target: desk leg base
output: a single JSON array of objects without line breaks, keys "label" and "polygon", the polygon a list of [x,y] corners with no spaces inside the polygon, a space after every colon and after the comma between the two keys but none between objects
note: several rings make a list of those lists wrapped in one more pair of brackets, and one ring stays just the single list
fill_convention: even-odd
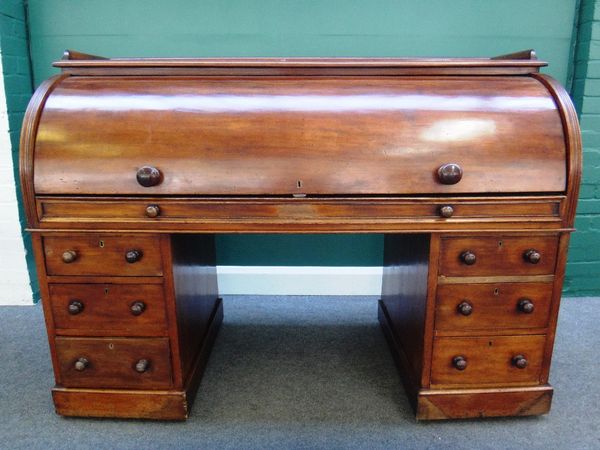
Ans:
[{"label": "desk leg base", "polygon": [[397,336],[384,302],[379,301],[378,318],[401,376],[408,398],[415,412],[416,418],[420,420],[460,419],[490,417],[540,415],[550,411],[553,389],[550,385],[525,387],[467,389],[423,389],[418,386],[415,380],[419,375],[413,371]]},{"label": "desk leg base", "polygon": [[123,390],[68,388],[57,387],[52,390],[53,398],[57,414],[65,416],[108,418],[121,418],[167,420],[186,420],[189,414],[213,345],[223,319],[223,310],[221,298],[216,304],[211,317],[209,327],[184,390],[180,391],[172,390]]},{"label": "desk leg base", "polygon": [[532,387],[501,388],[481,389],[432,390],[421,390],[418,395],[416,414],[416,419],[421,420],[461,419],[491,417],[542,415],[549,412],[554,388],[548,385]]}]

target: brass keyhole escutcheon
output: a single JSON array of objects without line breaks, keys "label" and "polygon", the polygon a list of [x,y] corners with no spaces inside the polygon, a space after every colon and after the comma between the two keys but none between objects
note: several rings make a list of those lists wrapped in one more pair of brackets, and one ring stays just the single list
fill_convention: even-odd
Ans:
[{"label": "brass keyhole escutcheon", "polygon": [[102,240],[99,241],[99,246],[100,248],[104,248],[105,246],[105,242]]},{"label": "brass keyhole escutcheon", "polygon": [[109,343],[108,346],[109,350],[114,350],[114,345],[113,343]]},{"label": "brass keyhole escutcheon", "polygon": [[499,288],[495,288],[493,292],[495,296],[498,296],[499,294]]}]

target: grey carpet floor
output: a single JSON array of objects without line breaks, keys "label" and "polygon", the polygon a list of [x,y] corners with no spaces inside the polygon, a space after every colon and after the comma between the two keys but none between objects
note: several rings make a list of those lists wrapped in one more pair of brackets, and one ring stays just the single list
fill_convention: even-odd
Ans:
[{"label": "grey carpet floor", "polygon": [[41,307],[0,307],[0,448],[58,448],[97,449],[132,448],[360,448],[587,449],[600,448],[600,298],[563,299],[551,378],[555,391],[552,411],[548,416],[442,422],[415,422],[391,356],[376,321],[376,297],[268,297],[230,296],[224,298],[225,318],[201,385],[191,417],[187,422],[163,422],[61,418],[54,413],[50,395],[53,380]]}]

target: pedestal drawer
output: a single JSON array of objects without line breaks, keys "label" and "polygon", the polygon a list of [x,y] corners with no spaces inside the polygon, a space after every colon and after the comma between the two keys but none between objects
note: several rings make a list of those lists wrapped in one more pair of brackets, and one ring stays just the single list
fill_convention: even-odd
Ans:
[{"label": "pedestal drawer", "polygon": [[431,383],[433,387],[440,387],[486,385],[533,385],[538,384],[541,373],[544,353],[545,335],[531,335],[529,336],[491,336],[458,338],[454,337],[446,337],[436,338],[434,342],[431,375]]},{"label": "pedestal drawer", "polygon": [[518,275],[549,275],[554,273],[558,242],[558,238],[554,236],[499,236],[450,237],[442,239],[440,258],[440,275],[447,276],[495,276]]},{"label": "pedestal drawer", "polygon": [[162,260],[160,251],[159,238],[155,236],[125,235],[109,235],[95,234],[93,235],[56,236],[47,236],[43,238],[46,267],[48,275],[81,275],[104,276],[162,276]]},{"label": "pedestal drawer", "polygon": [[480,284],[442,284],[438,286],[436,303],[435,328],[439,331],[465,331],[499,329],[514,329],[545,328],[548,323],[553,284],[549,283],[482,283]]},{"label": "pedestal drawer", "polygon": [[56,352],[59,364],[59,384],[66,387],[113,388],[162,389],[172,387],[172,379],[169,340],[165,338],[85,338],[55,337]]},{"label": "pedestal drawer", "polygon": [[163,336],[167,334],[167,323],[164,293],[162,284],[50,284],[49,289],[51,309],[56,333],[80,336],[98,335],[129,336]]}]

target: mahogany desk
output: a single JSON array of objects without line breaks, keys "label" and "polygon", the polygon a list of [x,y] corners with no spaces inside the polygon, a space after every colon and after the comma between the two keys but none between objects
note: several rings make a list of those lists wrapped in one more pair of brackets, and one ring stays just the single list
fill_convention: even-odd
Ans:
[{"label": "mahogany desk", "polygon": [[71,51],[55,64],[63,73],[44,82],[34,94],[25,116],[21,145],[21,179],[38,272],[56,382],[53,394],[57,412],[62,415],[167,419],[186,419],[223,315],[215,271],[214,234],[227,232],[252,233],[385,233],[385,263],[379,317],[418,419],[434,419],[543,414],[549,411],[552,393],[548,378],[569,238],[573,225],[581,168],[581,145],[576,113],[564,88],[538,70],[544,65],[531,50],[490,59],[106,59]]}]

